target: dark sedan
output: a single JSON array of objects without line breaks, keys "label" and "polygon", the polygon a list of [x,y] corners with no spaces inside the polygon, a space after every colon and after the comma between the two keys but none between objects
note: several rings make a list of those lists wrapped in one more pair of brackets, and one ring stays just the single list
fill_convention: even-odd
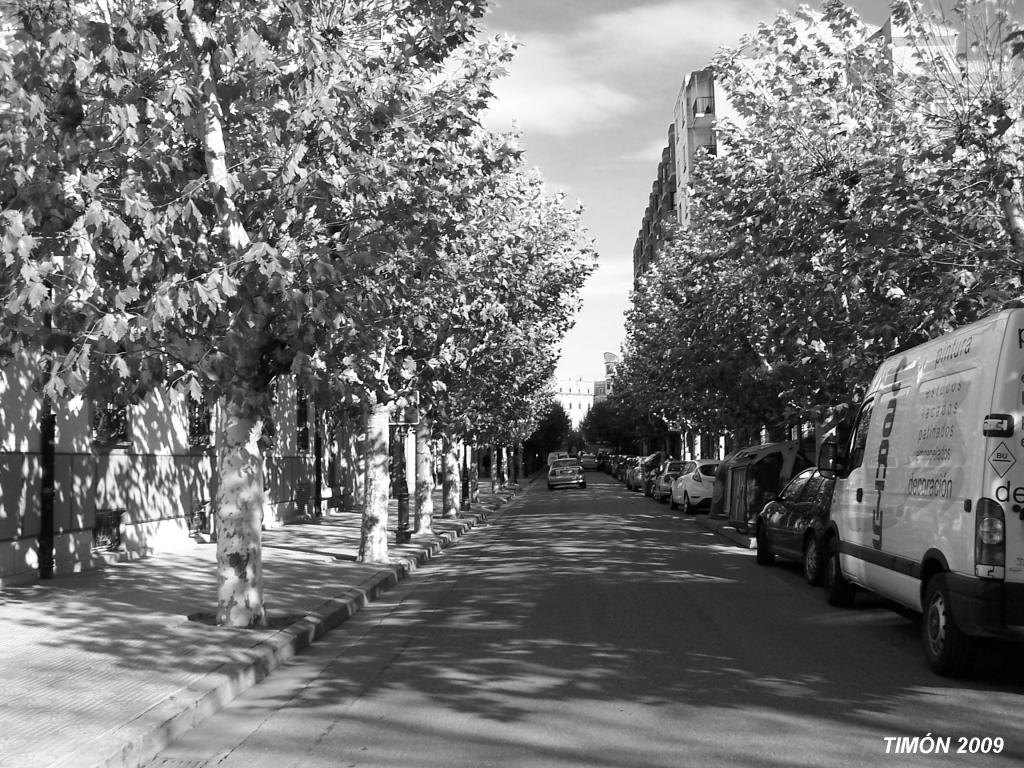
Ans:
[{"label": "dark sedan", "polygon": [[777,556],[802,562],[804,575],[809,585],[821,584],[823,562],[822,551],[823,534],[828,523],[835,478],[826,478],[816,469],[811,468],[799,473],[785,486],[779,496],[769,502],[756,517],[757,562],[763,565],[771,564]]}]

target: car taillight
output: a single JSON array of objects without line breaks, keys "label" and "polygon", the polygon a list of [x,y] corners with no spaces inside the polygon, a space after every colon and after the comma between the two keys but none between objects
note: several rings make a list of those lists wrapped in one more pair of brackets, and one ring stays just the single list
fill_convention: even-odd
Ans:
[{"label": "car taillight", "polygon": [[1005,564],[1005,516],[1001,505],[992,499],[982,498],[977,504],[975,542],[976,576],[998,578],[1002,577]]},{"label": "car taillight", "polygon": [[692,476],[693,480],[699,483],[702,482],[702,477],[700,472],[699,469],[695,470]]}]

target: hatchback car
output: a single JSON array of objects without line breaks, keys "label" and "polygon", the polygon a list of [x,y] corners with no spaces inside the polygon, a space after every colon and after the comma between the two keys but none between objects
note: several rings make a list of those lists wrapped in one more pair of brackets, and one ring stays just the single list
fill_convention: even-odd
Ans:
[{"label": "hatchback car", "polygon": [[810,585],[820,585],[823,573],[823,538],[828,522],[835,478],[824,477],[815,467],[797,474],[783,489],[777,498],[769,502],[757,516],[756,523],[757,563],[764,565],[772,564],[777,556],[802,561],[805,578]]},{"label": "hatchback car", "polygon": [[564,486],[587,487],[583,468],[577,459],[572,458],[555,459],[548,470],[547,485],[549,490]]},{"label": "hatchback car", "polygon": [[673,482],[682,473],[693,470],[695,462],[679,460],[668,460],[660,467],[650,495],[660,503],[664,503],[670,496]]},{"label": "hatchback car", "polygon": [[673,480],[669,494],[670,508],[674,510],[681,508],[684,514],[710,510],[715,477],[719,462],[711,459],[699,459],[687,462],[689,466],[685,469]]},{"label": "hatchback car", "polygon": [[597,455],[586,453],[580,456],[580,462],[584,470],[598,470],[598,462]]}]

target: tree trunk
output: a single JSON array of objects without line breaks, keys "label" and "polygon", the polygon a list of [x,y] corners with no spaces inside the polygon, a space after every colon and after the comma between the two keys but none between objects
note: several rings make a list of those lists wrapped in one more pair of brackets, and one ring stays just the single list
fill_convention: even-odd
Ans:
[{"label": "tree trunk", "polygon": [[367,419],[365,459],[366,463],[365,480],[365,498],[362,520],[359,562],[388,562],[387,530],[389,495],[389,412],[386,404],[373,404]]},{"label": "tree trunk", "polygon": [[263,520],[263,461],[257,439],[261,432],[262,420],[244,410],[240,404],[226,401],[223,411],[223,420],[218,449],[219,469],[216,510],[218,607],[216,620],[219,625],[238,627],[263,626],[266,620],[263,597],[261,545],[261,531]]},{"label": "tree trunk", "polygon": [[498,488],[501,487],[501,480],[499,473],[501,469],[498,465],[500,464],[501,452],[498,446],[493,443],[490,446],[490,493],[494,494],[498,494]]},{"label": "tree trunk", "polygon": [[461,445],[447,431],[443,437],[444,455],[443,502],[443,517],[448,518],[453,518],[457,516],[461,498],[461,486],[460,463]]},{"label": "tree trunk", "polygon": [[425,414],[421,413],[416,429],[415,438],[415,521],[414,530],[418,533],[432,533],[433,501],[434,482],[433,471],[433,456],[431,448],[432,422]]},{"label": "tree trunk", "polygon": [[470,449],[469,483],[470,491],[470,503],[479,503],[479,450],[475,444],[471,444]]}]

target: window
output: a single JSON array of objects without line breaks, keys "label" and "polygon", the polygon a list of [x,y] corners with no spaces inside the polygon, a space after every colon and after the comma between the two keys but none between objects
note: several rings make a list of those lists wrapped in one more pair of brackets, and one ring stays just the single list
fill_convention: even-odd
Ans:
[{"label": "window", "polygon": [[851,471],[861,466],[863,462],[868,433],[874,401],[869,399],[863,406],[858,416],[853,432],[847,471]]},{"label": "window", "polygon": [[816,473],[803,495],[802,501],[810,503],[816,508],[827,511],[830,507],[834,484],[834,478],[827,478],[818,473]]},{"label": "window", "polygon": [[190,448],[209,448],[211,441],[211,434],[212,410],[205,400],[197,401],[189,395],[188,400],[188,436]]},{"label": "window", "polygon": [[298,388],[296,396],[296,414],[297,436],[297,444],[300,451],[310,451],[309,417],[308,398],[304,388]]},{"label": "window", "polygon": [[793,503],[798,501],[806,486],[810,480],[814,470],[806,470],[798,475],[786,486],[781,495],[782,501]]},{"label": "window", "polygon": [[128,411],[127,407],[108,402],[93,400],[92,405],[92,429],[94,442],[105,445],[125,444],[130,442],[128,423]]}]

